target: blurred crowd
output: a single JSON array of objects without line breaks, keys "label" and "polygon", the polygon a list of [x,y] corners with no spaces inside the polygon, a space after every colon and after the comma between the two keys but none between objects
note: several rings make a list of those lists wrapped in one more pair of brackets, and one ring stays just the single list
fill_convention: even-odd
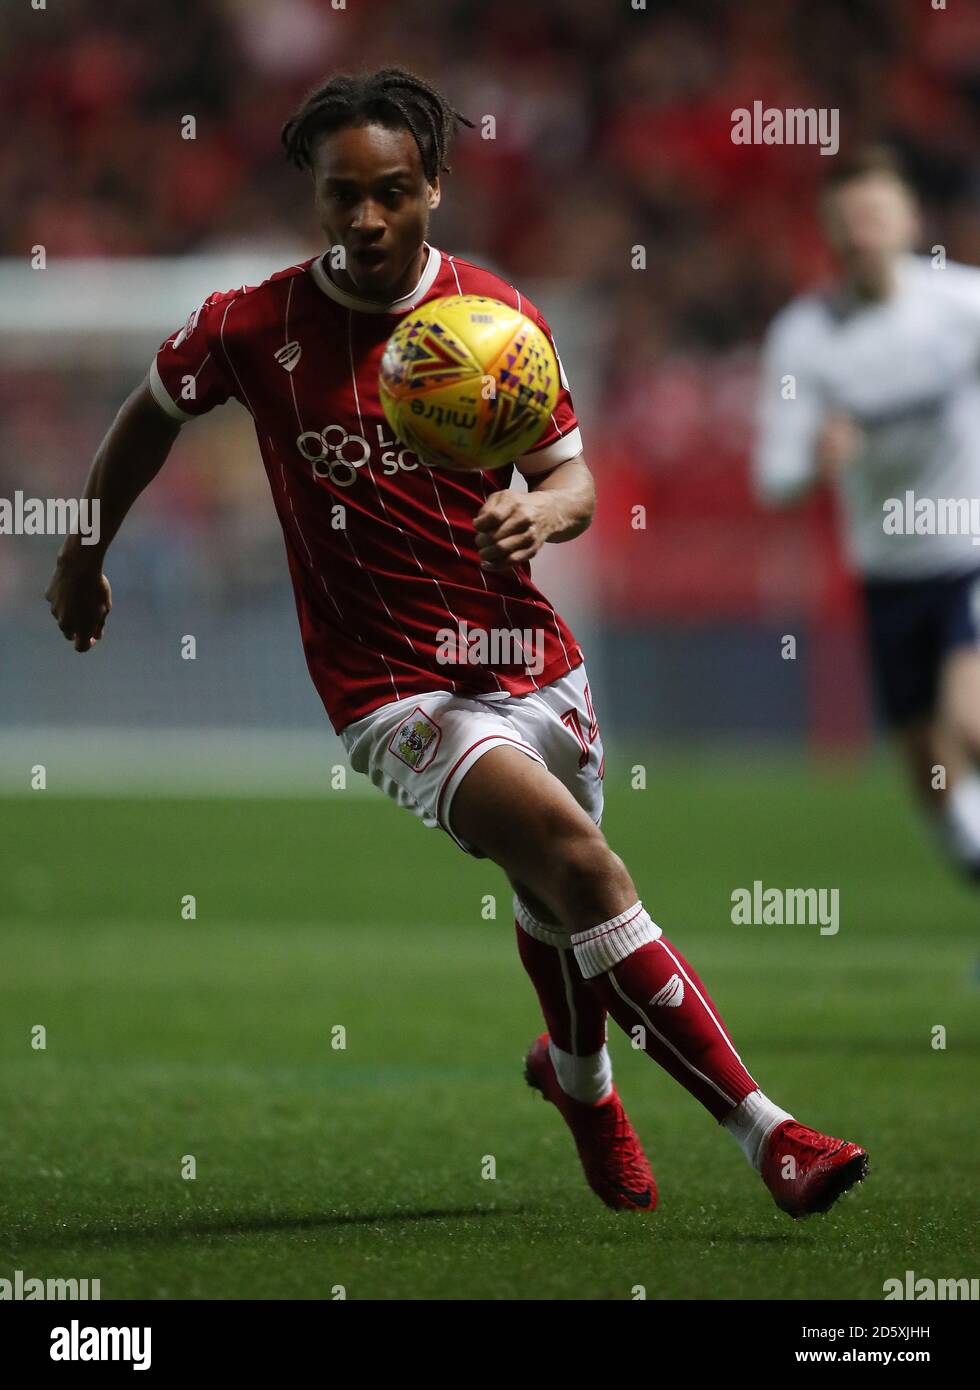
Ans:
[{"label": "blurred crowd", "polygon": [[[61,255],[183,254],[310,228],[305,184],[280,158],[278,128],[311,84],[334,70],[396,61],[429,77],[471,120],[495,114],[496,139],[465,129],[456,145],[451,193],[439,215],[439,237],[505,263],[516,278],[540,273],[594,279],[621,301],[623,332],[658,353],[661,341],[722,346],[755,334],[791,289],[820,269],[821,248],[812,223],[812,197],[826,162],[816,149],[733,145],[730,112],[761,97],[767,106],[837,106],[846,143],[884,136],[899,144],[927,202],[948,221],[952,251],[980,260],[977,153],[980,142],[980,10],[956,3],[938,10],[926,0],[652,0],[640,11],[627,0],[502,0],[349,0],[338,10],[327,0],[170,0],[144,7],[122,0],[61,0],[43,10],[7,7],[0,61],[0,101],[7,134],[0,157],[0,254],[19,255],[44,232]],[[639,243],[648,247],[647,293],[639,292],[624,249]],[[198,124],[192,155],[180,134],[180,120],[190,113]]]},{"label": "blurred crowd", "polygon": [[[151,6],[116,0],[61,0],[36,10],[26,2],[5,12],[0,62],[0,107],[8,137],[0,147],[0,255],[21,257],[40,239],[59,257],[165,255],[220,251],[267,239],[318,249],[305,179],[282,160],[278,129],[311,85],[332,71],[398,62],[428,78],[479,128],[461,131],[432,237],[437,243],[494,265],[519,282],[548,275],[580,288],[595,314],[591,437],[612,497],[647,503],[654,514],[673,518],[679,569],[661,565],[648,599],[668,603],[671,586],[689,600],[692,538],[740,512],[750,535],[755,522],[745,468],[752,416],[753,350],[769,318],[788,297],[827,273],[826,253],[814,217],[814,198],[829,161],[815,148],[734,145],[730,113],[750,105],[838,107],[843,145],[884,138],[898,147],[924,200],[928,244],[941,240],[951,257],[980,263],[980,7],[938,0],[591,0],[332,0],[167,0]],[[478,123],[488,112],[496,117],[496,138],[482,140]],[[186,115],[197,121],[193,145],[179,137]],[[635,246],[645,247],[646,269],[631,264]]]}]

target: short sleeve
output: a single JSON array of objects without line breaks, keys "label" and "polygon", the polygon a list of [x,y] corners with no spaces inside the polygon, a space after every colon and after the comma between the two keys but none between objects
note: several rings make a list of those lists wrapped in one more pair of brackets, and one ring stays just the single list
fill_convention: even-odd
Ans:
[{"label": "short sleeve", "polygon": [[811,316],[792,306],[777,316],[766,337],[761,356],[760,386],[756,414],[757,431],[752,463],[753,484],[757,498],[764,505],[779,505],[797,499],[816,481],[815,447],[825,408],[819,380],[811,358],[816,326]]},{"label": "short sleeve", "polygon": [[551,329],[540,312],[525,305],[528,313],[546,335],[555,353],[559,374],[559,389],[556,404],[548,426],[535,448],[516,461],[517,470],[525,477],[532,477],[547,472],[583,452],[582,437],[572,401],[569,384]]},{"label": "short sleeve", "polygon": [[199,417],[225,401],[234,393],[221,360],[220,343],[221,321],[231,302],[227,294],[214,293],[193,311],[184,325],[162,343],[150,367],[150,387],[155,400],[165,413],[182,422]]}]

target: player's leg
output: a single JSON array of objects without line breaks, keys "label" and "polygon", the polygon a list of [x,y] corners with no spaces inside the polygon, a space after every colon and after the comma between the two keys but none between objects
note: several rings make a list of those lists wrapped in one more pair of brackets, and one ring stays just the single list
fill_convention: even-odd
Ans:
[{"label": "player's leg", "polygon": [[[564,1092],[580,1100],[593,1102],[612,1091],[612,1069],[606,1044],[606,1010],[584,980],[570,947],[568,930],[553,911],[535,895],[527,883],[512,875],[518,947],[521,959],[536,990],[548,1027],[548,1052]],[[521,738],[538,752],[547,768],[568,790],[594,823],[600,824],[603,810],[602,747],[592,712],[584,663],[544,688],[506,704],[506,716]],[[588,745],[583,728],[592,736]]]},{"label": "player's leg", "polygon": [[727,1127],[782,1207],[795,1216],[824,1209],[867,1171],[867,1155],[858,1147],[802,1127],[764,1095],[743,1064],[710,996],[694,970],[646,913],[625,865],[565,786],[542,766],[521,758],[513,749],[497,746],[472,766],[459,786],[450,811],[454,832],[499,864],[511,878],[523,883],[571,933],[570,942],[580,971],[619,1026]]},{"label": "player's leg", "polygon": [[[556,1106],[570,1127],[590,1185],[609,1207],[651,1210],[656,1203],[656,1187],[648,1161],[612,1083],[611,1066],[605,1044],[605,1010],[582,978],[566,930],[555,931],[558,920],[525,882],[512,875],[520,955],[540,998],[549,1029],[530,1049],[526,1062],[528,1082]],[[543,768],[543,756],[521,728],[498,707],[443,691],[387,704],[342,732],[352,766],[430,827],[441,826],[466,852],[482,858],[483,850],[455,834],[448,815],[456,789],[473,765],[500,744],[515,755],[518,769],[528,763]],[[595,816],[601,815],[601,786],[590,785],[588,800]]]},{"label": "player's leg", "polygon": [[873,674],[882,711],[892,729],[916,799],[930,832],[946,855],[965,872],[980,880],[980,778],[975,771],[980,755],[980,604],[974,597],[978,576],[968,575],[953,580],[910,582],[876,582],[865,585]]},{"label": "player's leg", "polygon": [[[466,852],[494,859],[513,881],[521,883],[569,932],[568,944],[584,977],[596,975],[590,967],[599,957],[602,974],[618,975],[621,962],[640,969],[641,992],[648,1000],[668,986],[675,956],[640,951],[662,935],[645,913],[625,864],[610,850],[598,826],[561,781],[546,770],[541,753],[501,711],[480,702],[438,692],[392,703],[345,729],[342,736],[353,768],[432,827],[440,824]],[[665,1001],[662,1028],[645,1036],[646,1050],[711,1109],[713,1099],[711,1071],[720,1074],[737,1066],[704,988]],[[765,1177],[767,1156],[785,1127],[775,1128],[780,1116],[741,1068],[734,1088],[744,1096],[724,1121]],[[603,1144],[591,1148],[605,1184],[610,1168],[610,1154],[623,1148],[625,1112],[607,1100],[590,1108],[594,1139],[599,1120],[615,1119]],[[629,1032],[632,1020],[626,1003],[608,981],[592,982],[602,1004],[606,987],[614,1018]],[[810,1179],[807,1131],[780,1137],[780,1148],[797,1146],[801,1178]],[[641,1205],[630,1178],[630,1195],[601,1194],[613,1205]],[[783,1193],[769,1176],[766,1181],[782,1205],[801,1201],[796,1190]],[[550,1097],[564,1113],[579,1103],[554,1092]],[[838,1145],[829,1166],[840,1168],[840,1150],[855,1147]],[[592,1185],[600,1189],[583,1155]],[[764,1130],[773,1132],[765,1143],[758,1138]],[[625,1146],[643,1157],[640,1145]],[[686,1045],[696,1060],[683,1056]]]},{"label": "player's leg", "polygon": [[964,872],[980,881],[980,781],[963,740],[956,732],[948,718],[931,715],[906,722],[896,730],[895,741],[907,773],[910,787],[928,830],[943,853]]},{"label": "player's leg", "polygon": [[[467,768],[469,759],[485,758],[492,742],[506,740],[507,750],[513,750],[517,769],[541,765],[531,760],[542,756],[521,730],[499,708],[444,692],[393,702],[348,727],[343,736],[353,767],[430,826],[440,825],[453,834],[442,810],[452,804],[456,777]],[[564,928],[556,935],[557,917],[517,875],[511,875],[515,894],[515,920],[520,956],[536,990],[552,1040],[553,1061],[568,1096],[590,1103],[609,1094],[612,1084],[611,1067],[605,1043],[605,1010],[581,977]],[[456,836],[457,842],[470,854],[476,848]],[[601,782],[594,814],[601,815]]]},{"label": "player's leg", "polygon": [[958,646],[949,653],[944,662],[940,678],[940,711],[943,721],[961,741],[974,764],[980,764],[980,646]]},{"label": "player's leg", "polygon": [[770,1102],[747,1071],[701,979],[645,911],[625,865],[565,787],[542,766],[524,761],[510,748],[492,748],[467,774],[458,789],[450,812],[454,833],[471,843],[530,889],[572,933],[570,943],[581,972],[620,1027],[727,1127],[782,1206],[796,1216],[823,1209],[866,1171],[866,1154],[857,1147],[796,1125],[789,1113]]},{"label": "player's leg", "polygon": [[534,1040],[525,1057],[525,1080],[559,1111],[572,1134],[588,1183],[605,1204],[616,1210],[653,1211],[657,1203],[656,1181],[642,1143],[631,1122],[613,1080],[612,1066],[606,1042],[606,1011],[596,993],[583,978],[568,933],[547,907],[519,880],[512,878],[519,957],[536,991],[548,1030]]},{"label": "player's leg", "polygon": [[[611,1085],[611,1072],[605,1047],[606,1037],[605,1011],[583,979],[568,944],[568,934],[554,914],[519,880],[510,878],[514,890],[515,924],[520,958],[535,988],[551,1040],[562,1055],[555,1062],[566,1090],[581,1100],[596,1100],[608,1093]],[[587,1067],[576,1065],[587,1058]]]},{"label": "player's leg", "polygon": [[[505,747],[493,748],[472,768],[457,790],[451,813],[454,832],[478,847],[513,877],[526,884],[571,934],[569,941],[580,970],[616,1022],[630,1035],[640,1025],[645,1049],[722,1121],[757,1086],[745,1069],[703,985],[677,951],[663,941],[661,930],[646,913],[625,863],[609,847],[604,836],[564,786],[545,769]],[[636,1012],[656,998],[659,1025],[652,1027]],[[688,983],[676,988],[681,972]]]},{"label": "player's leg", "polygon": [[904,722],[896,731],[895,739],[908,776],[911,789],[916,800],[926,809],[936,810],[950,776],[955,778],[964,768],[963,753],[957,741],[949,738],[938,719],[932,714]]},{"label": "player's leg", "polygon": [[957,647],[946,656],[940,673],[938,709],[932,764],[930,770],[932,785],[945,780],[945,792],[942,796],[942,815],[946,830],[945,843],[956,861],[975,881],[980,882],[980,730],[980,649],[972,645]]},{"label": "player's leg", "polygon": [[606,1009],[582,976],[570,944],[569,935],[557,919],[519,880],[511,879],[515,894],[515,926],[519,956],[536,992],[547,1029],[547,1049],[559,1084],[566,1094],[583,1103],[594,1104],[608,1096],[613,1086],[612,1068],[607,1047]]},{"label": "player's leg", "polygon": [[603,834],[562,783],[543,766],[508,746],[491,747],[469,770],[456,789],[449,814],[453,833],[499,864],[512,881],[520,881],[567,931],[584,930],[604,913],[619,913],[636,901],[636,889],[624,863],[607,846]]},{"label": "player's leg", "polygon": [[980,574],[969,574],[946,580],[929,580],[916,584],[872,585],[869,606],[875,673],[885,712],[897,732],[897,739],[917,799],[942,849],[963,872],[980,882],[980,653]]}]

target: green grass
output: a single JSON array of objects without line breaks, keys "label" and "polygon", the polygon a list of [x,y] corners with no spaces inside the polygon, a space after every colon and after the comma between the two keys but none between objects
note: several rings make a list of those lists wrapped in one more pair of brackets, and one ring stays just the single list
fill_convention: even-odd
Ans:
[{"label": "green grass", "polygon": [[[533,994],[516,958],[508,892],[496,867],[470,859],[378,795],[310,801],[75,800],[44,792],[0,802],[0,1091],[5,1119],[0,1131],[0,1275],[101,1278],[103,1298],[328,1298],[337,1284],[352,1298],[629,1299],[639,1283],[651,1298],[881,1299],[883,1281],[908,1269],[936,1278],[976,1275],[976,1248],[977,898],[932,858],[889,766],[823,773],[784,761],[722,765],[708,759],[653,767],[647,792],[630,792],[625,765],[609,765],[605,832],[634,874],[647,907],[706,979],[747,1063],[768,1093],[809,1122],[866,1144],[873,1176],[825,1218],[794,1224],[778,1212],[730,1139],[686,1093],[613,1030],[610,1040],[620,1088],[653,1159],[662,1195],[652,1218],[609,1214],[586,1188],[562,1121],[521,1082],[522,1051],[540,1027]],[[768,885],[839,887],[841,927],[835,938],[806,927],[732,927],[729,894],[758,878]],[[197,920],[180,920],[181,895],[197,895]],[[497,921],[482,920],[481,900],[497,894]],[[932,1050],[931,1028],[947,1028],[947,1050]],[[47,1028],[46,1050],[31,1049],[32,1026]],[[180,1178],[182,1156],[196,1158],[196,1180]],[[333,1026],[347,1028],[346,1050],[331,1047]],[[480,1175],[485,1155],[496,1159],[495,1180]]]}]

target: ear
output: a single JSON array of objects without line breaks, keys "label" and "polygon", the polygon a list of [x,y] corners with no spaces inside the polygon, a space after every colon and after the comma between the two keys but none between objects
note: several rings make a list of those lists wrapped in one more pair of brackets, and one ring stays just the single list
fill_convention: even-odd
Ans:
[{"label": "ear", "polygon": [[433,210],[439,206],[441,199],[441,189],[438,175],[433,182],[428,185],[427,194],[427,205],[429,210]]}]

